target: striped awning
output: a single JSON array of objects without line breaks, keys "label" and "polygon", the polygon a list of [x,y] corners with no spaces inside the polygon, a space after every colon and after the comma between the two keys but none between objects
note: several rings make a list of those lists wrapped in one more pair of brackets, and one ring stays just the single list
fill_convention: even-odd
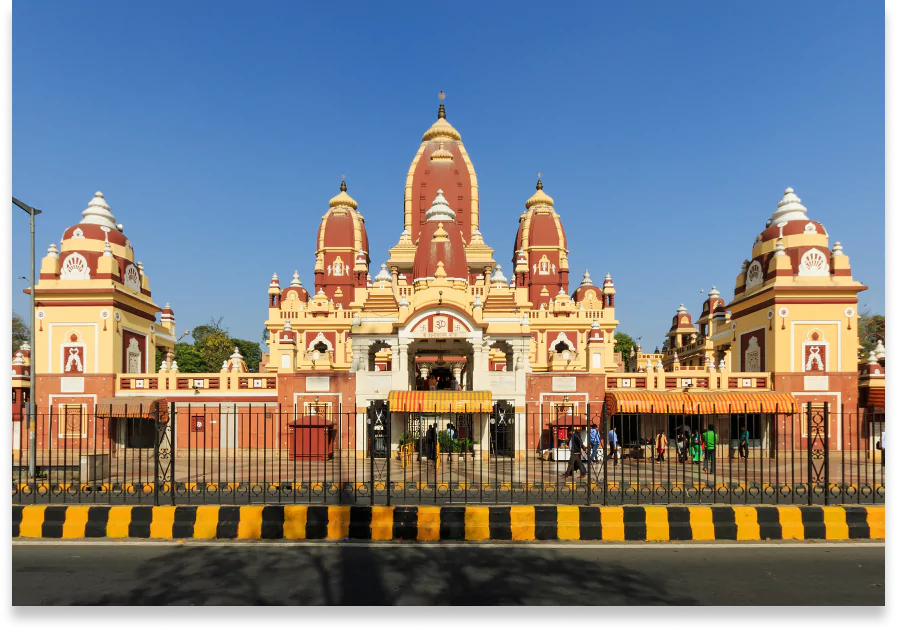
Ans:
[{"label": "striped awning", "polygon": [[390,391],[388,396],[389,410],[396,412],[425,412],[448,413],[456,412],[487,413],[492,411],[492,393],[488,391],[457,391],[447,390],[425,391],[397,391]]},{"label": "striped awning", "polygon": [[793,413],[799,408],[799,404],[790,394],[777,392],[656,392],[640,390],[641,391],[614,391],[606,393],[607,414],[612,415],[616,413],[637,413],[707,414],[720,413]]},{"label": "striped awning", "polygon": [[157,408],[160,414],[160,419],[164,420],[167,416],[166,402],[164,398],[146,397],[141,396],[129,397],[121,396],[101,399],[97,401],[96,412],[98,416],[122,418],[155,418]]}]

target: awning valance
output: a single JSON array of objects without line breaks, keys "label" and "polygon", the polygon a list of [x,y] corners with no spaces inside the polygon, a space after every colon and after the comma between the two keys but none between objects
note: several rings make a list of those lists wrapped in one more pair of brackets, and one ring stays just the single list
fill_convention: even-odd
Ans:
[{"label": "awning valance", "polygon": [[637,391],[608,391],[605,398],[607,405],[606,411],[609,416],[618,413],[660,413],[683,414],[746,413],[793,413],[799,408],[799,404],[790,394],[777,392],[656,392],[641,390]]},{"label": "awning valance", "polygon": [[447,390],[425,391],[397,391],[390,391],[388,398],[389,410],[395,412],[482,413],[492,412],[492,395],[490,391],[457,391]]},{"label": "awning valance", "polygon": [[164,398],[148,397],[142,396],[138,397],[109,397],[98,400],[95,413],[99,416],[122,418],[155,418],[156,409],[158,408],[160,420],[167,420],[167,406]]}]

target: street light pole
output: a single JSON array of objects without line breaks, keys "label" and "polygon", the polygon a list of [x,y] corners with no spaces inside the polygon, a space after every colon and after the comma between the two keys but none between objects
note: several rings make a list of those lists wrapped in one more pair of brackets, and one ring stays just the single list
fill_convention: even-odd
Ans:
[{"label": "street light pole", "polygon": [[28,415],[29,437],[29,476],[34,479],[36,472],[36,421],[35,398],[35,375],[36,359],[35,336],[35,246],[34,242],[35,228],[35,216],[41,214],[41,210],[31,207],[12,196],[12,202],[28,214],[30,218],[30,251],[31,255],[30,266],[30,308],[31,312],[30,325],[31,362],[29,374],[29,396]]}]

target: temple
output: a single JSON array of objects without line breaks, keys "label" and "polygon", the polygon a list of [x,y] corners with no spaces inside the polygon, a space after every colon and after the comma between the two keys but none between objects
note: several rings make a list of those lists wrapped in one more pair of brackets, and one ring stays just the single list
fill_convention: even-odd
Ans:
[{"label": "temple", "polygon": [[[340,425],[341,442],[362,453],[368,447],[363,437],[371,424],[395,422],[387,449],[395,451],[403,427],[459,421],[487,456],[496,451],[495,423],[523,412],[539,415],[540,423],[519,423],[503,444],[512,456],[537,447],[543,433],[570,417],[602,418],[644,412],[671,414],[712,413],[743,422],[746,415],[791,410],[805,402],[884,408],[884,348],[859,358],[857,294],[867,288],[853,279],[848,256],[789,187],[770,213],[758,212],[758,232],[726,302],[714,286],[695,321],[682,304],[675,313],[663,347],[652,353],[635,352],[627,366],[615,351],[616,288],[610,272],[570,285],[569,257],[596,254],[569,252],[563,219],[563,195],[555,202],[539,177],[530,196],[522,192],[512,260],[499,264],[479,227],[481,212],[478,175],[459,131],[449,123],[442,103],[435,121],[423,134],[406,175],[401,215],[376,210],[379,219],[395,223],[396,242],[378,261],[372,262],[365,224],[363,195],[342,184],[326,206],[314,240],[314,283],[305,287],[296,271],[286,283],[274,272],[266,289],[267,315],[268,347],[258,371],[250,372],[238,350],[213,374],[181,373],[175,357],[175,311],[154,301],[147,274],[103,194],[97,191],[77,224],[67,229],[42,259],[36,294],[35,350],[24,346],[13,357],[13,423],[21,422],[33,369],[38,411],[58,415],[64,432],[38,436],[40,449],[90,436],[95,406],[131,415],[135,405],[163,401],[187,412],[191,421],[178,424],[176,442],[202,430],[214,446],[245,447],[243,432],[231,428],[259,417],[272,428],[261,441],[268,448],[286,447],[287,424],[272,409],[325,418],[331,412],[355,414],[356,422]],[[135,422],[114,425],[110,440],[140,444],[142,428]],[[572,229],[589,230],[586,216],[577,216]],[[470,415],[484,415],[492,421],[463,424]],[[587,260],[589,268],[605,268],[609,261]],[[784,429],[804,438],[798,421]],[[154,364],[157,348],[165,358],[158,370]],[[842,430],[834,413],[833,436]],[[757,436],[774,428],[759,426]]]}]

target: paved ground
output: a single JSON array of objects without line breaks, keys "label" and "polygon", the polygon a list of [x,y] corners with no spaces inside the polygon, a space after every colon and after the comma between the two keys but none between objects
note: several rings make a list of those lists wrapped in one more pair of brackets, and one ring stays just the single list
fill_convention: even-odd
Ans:
[{"label": "paved ground", "polygon": [[570,544],[533,545],[467,544],[315,544],[264,543],[195,545],[135,544],[117,542],[92,544],[13,543],[13,605],[92,605],[291,604],[543,605],[885,605],[885,553],[884,544],[730,544],[594,545]]}]

